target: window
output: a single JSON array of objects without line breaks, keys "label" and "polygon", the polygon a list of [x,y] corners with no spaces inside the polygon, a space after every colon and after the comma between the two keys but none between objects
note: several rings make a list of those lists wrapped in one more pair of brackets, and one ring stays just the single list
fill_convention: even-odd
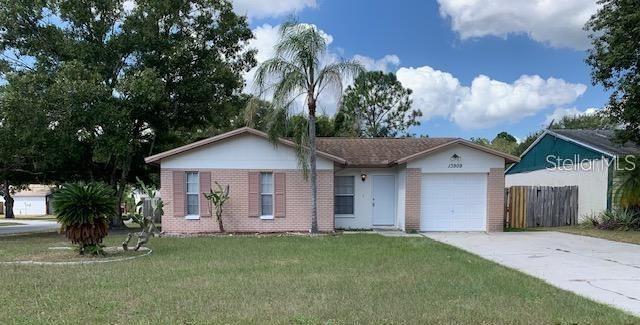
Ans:
[{"label": "window", "polygon": [[354,186],[355,176],[336,176],[335,179],[335,214],[354,214]]},{"label": "window", "polygon": [[186,196],[187,216],[199,216],[199,176],[198,172],[186,172]]},{"label": "window", "polygon": [[264,172],[260,174],[260,209],[262,217],[273,217],[273,181],[273,174],[269,172]]}]

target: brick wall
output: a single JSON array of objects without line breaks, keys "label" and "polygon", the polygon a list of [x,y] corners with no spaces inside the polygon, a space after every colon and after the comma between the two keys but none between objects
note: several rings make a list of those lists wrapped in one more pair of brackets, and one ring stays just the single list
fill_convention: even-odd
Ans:
[{"label": "brick wall", "polygon": [[[225,169],[201,169],[197,171],[206,171],[211,172],[211,183],[214,188],[216,182],[230,186],[230,199],[225,203],[223,211],[223,220],[226,232],[278,232],[293,231],[304,232],[309,231],[310,227],[311,194],[310,183],[304,179],[301,170],[277,170],[286,173],[286,217],[277,217],[272,220],[263,220],[258,217],[248,217],[248,173],[255,170]],[[162,231],[169,233],[207,233],[219,231],[215,215],[197,220],[187,220],[182,216],[175,216],[173,210],[173,169],[161,169],[161,193],[165,206],[162,221]],[[334,199],[333,170],[318,170],[318,223],[320,231],[334,231]]]},{"label": "brick wall", "polygon": [[504,193],[505,183],[504,168],[491,168],[487,180],[487,231],[494,232],[503,231],[504,217]]},{"label": "brick wall", "polygon": [[406,168],[406,181],[405,204],[405,230],[420,230],[421,201],[421,186],[422,176],[420,168]]}]

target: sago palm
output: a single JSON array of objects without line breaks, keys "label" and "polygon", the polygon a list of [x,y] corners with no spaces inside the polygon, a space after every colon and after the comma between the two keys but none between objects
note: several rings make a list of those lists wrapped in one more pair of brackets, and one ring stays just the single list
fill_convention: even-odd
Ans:
[{"label": "sago palm", "polygon": [[[327,43],[325,37],[315,26],[291,21],[282,24],[280,30],[280,40],[275,46],[275,53],[274,57],[260,64],[255,75],[255,83],[261,96],[271,95],[272,112],[268,117],[267,127],[269,136],[274,143],[277,138],[285,135],[286,126],[285,122],[291,113],[293,107],[299,98],[304,98],[308,120],[307,132],[296,132],[294,137],[297,145],[298,162],[303,171],[305,176],[309,176],[311,185],[311,233],[318,233],[317,212],[316,147],[316,113],[318,98],[324,91],[333,90],[338,97],[342,95],[343,79],[356,76],[364,70],[357,61],[342,61],[322,64],[327,51]],[[246,111],[252,112],[252,101]]]},{"label": "sago palm", "polygon": [[65,185],[54,193],[52,202],[54,211],[65,235],[73,244],[78,244],[80,249],[81,254],[90,249],[94,253],[100,253],[100,245],[103,239],[107,235],[110,218],[115,214],[114,207],[117,202],[112,189],[104,183],[71,183]]}]

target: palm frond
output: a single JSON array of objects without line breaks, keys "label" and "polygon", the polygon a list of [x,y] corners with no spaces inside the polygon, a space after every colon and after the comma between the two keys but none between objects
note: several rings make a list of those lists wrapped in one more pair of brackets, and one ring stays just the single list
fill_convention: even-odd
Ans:
[{"label": "palm frond", "polygon": [[314,84],[318,90],[317,93],[318,95],[328,88],[336,91],[337,93],[342,94],[342,90],[343,83],[346,79],[353,78],[355,79],[359,74],[365,71],[364,67],[357,61],[351,60],[328,64],[319,72]]},{"label": "palm frond", "polygon": [[298,23],[294,21],[290,21],[282,24],[280,29],[281,41],[277,44],[275,49],[276,56],[287,58],[304,68],[305,72],[320,65],[320,60],[326,52],[327,48],[327,43],[324,35],[314,25]]},{"label": "palm frond", "polygon": [[622,207],[636,210],[640,209],[640,159],[626,157],[625,159],[619,158],[621,162],[620,167],[623,167],[618,170],[618,177],[620,181],[619,185],[615,193]]}]

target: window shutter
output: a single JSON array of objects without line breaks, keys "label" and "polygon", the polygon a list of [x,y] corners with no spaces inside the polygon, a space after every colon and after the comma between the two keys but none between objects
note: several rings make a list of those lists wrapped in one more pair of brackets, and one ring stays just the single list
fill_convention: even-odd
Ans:
[{"label": "window shutter", "polygon": [[260,216],[260,195],[259,191],[260,183],[260,172],[248,172],[248,213],[250,217],[256,217]]},{"label": "window shutter", "polygon": [[274,175],[274,217],[285,217],[286,197],[286,174],[282,172],[272,174]]},{"label": "window shutter", "polygon": [[200,217],[211,217],[209,202],[203,193],[209,193],[211,188],[211,172],[199,172],[199,181],[200,189],[199,193],[200,203]]},{"label": "window shutter", "polygon": [[185,205],[186,197],[186,188],[185,190],[186,182],[186,176],[184,171],[173,171],[173,211],[174,217],[184,217],[186,214],[186,203]]}]

